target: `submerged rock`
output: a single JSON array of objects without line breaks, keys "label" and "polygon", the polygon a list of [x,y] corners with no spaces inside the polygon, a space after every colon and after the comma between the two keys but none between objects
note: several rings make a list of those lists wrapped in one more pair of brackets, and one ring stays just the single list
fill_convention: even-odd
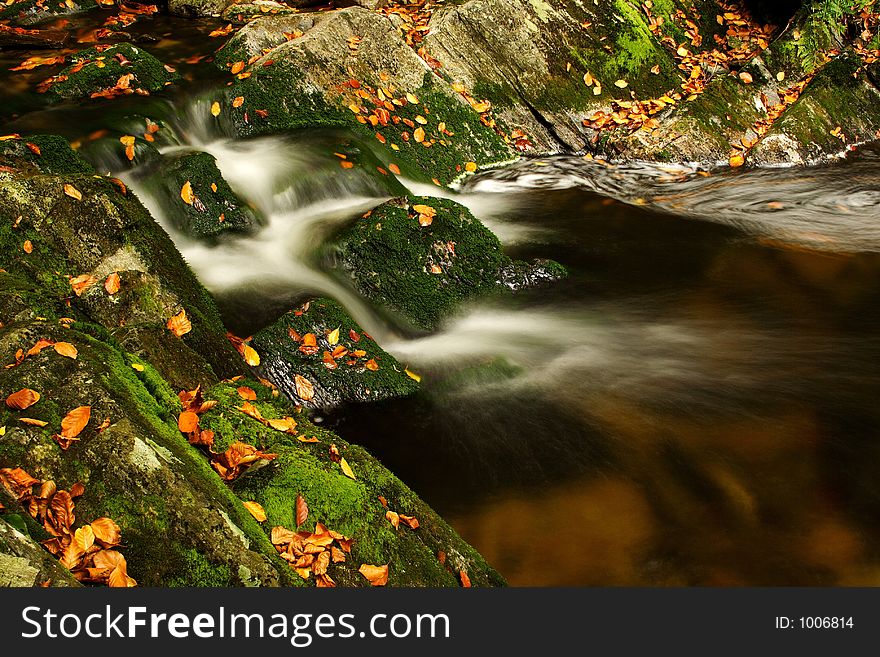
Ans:
[{"label": "submerged rock", "polygon": [[[535,267],[526,263],[515,263],[504,255],[499,240],[463,206],[452,201],[430,197],[406,197],[386,202],[367,214],[338,236],[339,264],[358,292],[378,305],[388,309],[419,329],[431,331],[460,304],[469,299],[494,294],[504,289],[516,289],[535,282],[560,278],[566,272],[561,265],[547,261]],[[431,223],[419,217],[426,211]]]},{"label": "submerged rock", "polygon": [[147,185],[155,190],[167,217],[183,234],[196,239],[210,239],[226,233],[250,233],[257,229],[260,223],[255,213],[231,188],[220,172],[213,156],[204,152],[192,152],[166,156],[146,181]]},{"label": "submerged rock", "polygon": [[57,99],[80,99],[103,95],[138,93],[144,94],[158,91],[179,78],[176,73],[167,69],[163,63],[143,49],[126,43],[121,43],[105,48],[93,47],[78,53],[71,58],[72,63],[58,74],[48,88],[47,94]]},{"label": "submerged rock", "polygon": [[[290,399],[309,407],[330,407],[346,402],[366,402],[406,396],[418,390],[418,383],[406,373],[404,366],[381,348],[346,312],[340,305],[329,299],[319,298],[285,314],[273,324],[255,335],[252,344],[261,356],[260,372],[268,379],[276,383]],[[304,377],[311,387],[304,390],[297,388],[296,376]]]}]

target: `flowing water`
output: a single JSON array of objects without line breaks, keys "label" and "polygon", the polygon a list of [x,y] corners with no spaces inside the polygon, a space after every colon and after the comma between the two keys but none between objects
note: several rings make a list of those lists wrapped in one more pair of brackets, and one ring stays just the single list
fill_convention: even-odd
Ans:
[{"label": "flowing water", "polygon": [[[342,146],[369,150],[344,133],[315,133],[242,141],[232,137],[209,117],[210,92],[172,100],[141,99],[32,112],[7,123],[5,131],[54,131],[76,140],[109,125],[113,139],[128,131],[126,113],[146,114],[169,125],[161,151],[204,150],[214,155],[227,182],[267,220],[260,233],[207,246],[178,235],[138,169],[123,168],[117,147],[84,149],[99,169],[123,177],[171,234],[187,260],[220,302],[229,327],[240,334],[253,333],[309,294],[334,296],[388,351],[423,376],[424,392],[411,399],[336,409],[319,418],[349,440],[365,445],[437,510],[503,574],[517,585],[880,585],[880,204],[880,158],[868,147],[847,160],[817,168],[764,170],[704,175],[685,167],[608,164],[576,157],[535,159],[472,177],[449,196],[466,205],[498,235],[511,257],[553,257],[571,270],[570,278],[539,290],[468,305],[433,335],[412,335],[332,275],[322,247],[336,230],[391,195],[388,181],[377,173],[341,170],[333,153]],[[189,57],[186,39],[165,43],[166,51]],[[439,188],[403,181],[414,193],[439,194]],[[22,113],[36,102],[13,90]]]}]

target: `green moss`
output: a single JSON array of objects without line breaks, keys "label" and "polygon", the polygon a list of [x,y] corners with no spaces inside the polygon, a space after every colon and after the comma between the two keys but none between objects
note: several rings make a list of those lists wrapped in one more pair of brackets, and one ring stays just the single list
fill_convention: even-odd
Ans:
[{"label": "green moss", "polygon": [[188,549],[180,552],[181,566],[178,575],[172,576],[166,580],[164,585],[170,587],[228,587],[235,583],[231,570],[226,564],[216,564],[211,562],[202,554],[192,549]]},{"label": "green moss", "polygon": [[93,0],[76,0],[70,5],[62,2],[48,3],[43,0],[20,0],[0,9],[0,20],[10,20],[14,23],[28,25],[46,20],[54,16],[74,14],[97,8],[97,2]]},{"label": "green moss", "polygon": [[[99,91],[114,87],[121,76],[134,73],[134,78],[130,83],[130,88],[137,88],[152,92],[158,91],[179,78],[178,74],[169,72],[160,61],[144,50],[126,43],[118,43],[105,50],[91,48],[80,52],[72,58],[73,63],[59,73],[60,79],[49,88],[48,94],[54,98],[73,99],[86,98]],[[85,64],[76,71],[80,64]]]},{"label": "green moss", "polygon": [[[83,174],[94,173],[92,166],[75,151],[71,149],[68,141],[61,136],[36,134],[24,137],[20,139],[12,139],[0,141],[0,165],[6,166],[26,172],[32,167],[36,171],[49,174]],[[39,154],[32,149],[29,145],[35,146]]]},{"label": "green moss", "polygon": [[[204,152],[190,152],[180,155],[167,157],[165,163],[147,180],[147,184],[157,192],[157,196],[165,208],[165,213],[185,235],[198,239],[210,239],[226,233],[252,233],[259,225],[255,212],[243,202],[231,188],[220,172],[213,156]],[[182,189],[188,182],[193,195],[192,203],[186,203],[182,197]]]},{"label": "green moss", "polygon": [[[313,406],[329,406],[344,402],[365,402],[410,395],[418,389],[417,383],[404,372],[404,367],[382,349],[345,311],[340,305],[328,299],[314,299],[301,308],[287,313],[254,337],[253,345],[261,356],[261,372],[269,379],[276,382],[291,399],[298,399],[293,375],[299,374],[315,385],[314,398],[304,401]],[[306,354],[299,350],[300,344],[290,337],[291,330],[300,335],[313,334],[317,336],[318,348],[315,354]],[[328,369],[325,363],[325,355],[342,346],[349,353],[336,359],[335,369]],[[338,330],[338,342],[330,344],[328,334]],[[366,364],[372,360],[377,366],[377,370],[366,369]],[[358,357],[352,353],[358,349],[366,354]],[[353,331],[356,340],[351,337]]]}]

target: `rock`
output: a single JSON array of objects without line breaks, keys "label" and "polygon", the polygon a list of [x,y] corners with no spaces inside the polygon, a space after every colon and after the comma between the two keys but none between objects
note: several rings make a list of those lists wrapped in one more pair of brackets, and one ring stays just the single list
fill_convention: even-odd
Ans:
[{"label": "rock", "polygon": [[14,28],[7,25],[0,25],[0,47],[9,49],[10,48],[35,49],[40,48],[62,48],[70,38],[69,32],[60,30],[31,30],[20,28]]},{"label": "rock", "polygon": [[[246,62],[255,56],[262,55],[265,50],[271,50],[289,41],[286,35],[310,30],[315,25],[316,15],[307,13],[303,14],[293,13],[289,15],[261,15],[251,20],[243,27],[234,33],[215,56],[215,64],[221,68],[228,68],[237,61]],[[243,5],[233,5],[226,13],[232,12]],[[231,21],[234,14],[229,14],[226,19]]]},{"label": "rock", "polygon": [[[557,278],[565,272],[561,265],[542,265],[547,275],[525,275],[525,271],[534,271],[525,263],[514,263],[504,255],[499,240],[463,206],[448,200],[429,197],[396,198],[379,206],[337,237],[339,252],[338,263],[360,294],[394,313],[413,326],[426,331],[435,330],[442,320],[465,300],[488,295],[542,278]],[[427,206],[437,212],[429,226],[421,227],[415,205]]]},{"label": "rock", "polygon": [[[446,184],[461,175],[468,161],[483,165],[508,161],[514,156],[508,145],[496,131],[480,122],[480,115],[401,39],[390,19],[359,6],[316,15],[313,27],[275,47],[244,70],[251,76],[235,82],[228,92],[229,98],[244,97],[244,105],[231,110],[232,119],[239,133],[249,135],[318,127],[348,128],[377,145],[387,168],[399,167],[403,175],[426,181],[435,178]],[[245,28],[218,53],[218,61],[223,68],[236,61],[248,61],[256,43],[273,44],[263,34],[275,24],[281,33],[290,25],[288,18],[276,17]],[[388,90],[395,101],[378,99],[380,88]],[[379,122],[374,103],[379,103],[387,115]],[[426,133],[421,141],[415,136],[418,127]]]},{"label": "rock", "polygon": [[[304,406],[324,408],[347,402],[361,402],[376,401],[413,394],[418,388],[416,381],[405,373],[405,368],[386,352],[334,301],[327,299],[313,299],[300,308],[285,314],[273,324],[255,335],[252,344],[261,356],[260,372],[268,379],[276,383],[289,398]],[[304,343],[293,338],[308,334],[316,335],[317,343],[314,353],[308,354],[301,349]],[[303,376],[314,387],[305,397],[297,390],[295,375]],[[328,357],[335,350],[343,350],[336,358]],[[328,335],[337,331],[334,342]],[[356,356],[354,351],[363,351],[364,355]]]},{"label": "rock", "polygon": [[188,18],[218,16],[232,3],[232,0],[168,0],[168,10],[171,15]]},{"label": "rock", "polygon": [[390,0],[333,0],[334,6],[342,8],[346,7],[357,6],[372,10],[380,9],[388,5]]},{"label": "rock", "polygon": [[290,5],[270,0],[255,0],[251,1],[236,2],[226,7],[222,14],[223,19],[235,24],[244,24],[261,17],[268,16],[275,16],[298,15],[296,9]]},{"label": "rock", "polygon": [[[362,448],[345,442],[333,433],[310,422],[305,413],[300,413],[282,396],[256,381],[243,380],[221,385],[209,391],[206,398],[218,400],[218,404],[204,415],[202,424],[219,436],[216,449],[224,449],[232,436],[246,435],[257,444],[264,445],[279,457],[255,472],[249,472],[232,483],[232,489],[241,499],[255,501],[263,507],[268,517],[265,527],[278,525],[294,530],[296,494],[302,495],[309,508],[309,515],[302,528],[311,531],[316,522],[355,540],[345,562],[332,564],[328,574],[341,586],[364,586],[368,583],[357,571],[362,563],[389,564],[389,586],[461,586],[457,574],[464,569],[475,586],[498,586],[505,582],[495,571],[413,492]],[[265,419],[291,417],[296,421],[295,435],[274,430],[238,410],[244,404],[237,388],[248,388],[256,393],[257,400],[250,401]],[[413,530],[402,525],[396,530],[386,518],[386,511],[378,497],[386,499],[389,510],[417,518],[420,528]],[[355,478],[344,475],[340,461],[343,457]],[[445,565],[436,557],[441,550],[447,557]]]},{"label": "rock", "polygon": [[18,0],[0,10],[0,20],[8,20],[16,25],[33,25],[56,17],[77,14],[97,8],[99,4],[94,0],[73,0],[69,3],[63,2],[46,2],[42,0]]},{"label": "rock", "polygon": [[[147,179],[147,185],[154,189],[165,210],[165,214],[183,234],[195,239],[211,239],[227,233],[249,233],[255,231],[260,224],[253,210],[245,204],[231,188],[217,167],[215,157],[203,152],[191,152],[182,154],[166,156],[161,163]],[[188,204],[182,197],[182,190],[188,182],[192,201]]]},{"label": "rock", "polygon": [[[57,99],[81,99],[117,89],[119,93],[149,93],[158,91],[179,78],[178,74],[168,71],[163,64],[145,50],[126,43],[118,43],[102,51],[92,48],[79,52],[72,57],[72,64],[64,69],[56,76],[47,93]],[[124,88],[119,86],[120,79],[130,74],[134,76],[124,83]]]},{"label": "rock", "polygon": [[23,139],[11,139],[0,142],[0,166],[15,170],[18,175],[43,173],[52,174],[85,174],[94,173],[92,166],[75,151],[71,149],[69,143],[63,137],[52,135],[33,135]]},{"label": "rock", "polygon": [[68,570],[63,567],[29,535],[29,525],[39,531],[35,523],[28,523],[25,513],[16,513],[15,503],[12,498],[0,493],[0,498],[6,507],[6,512],[0,512],[0,587],[35,587],[47,582],[50,587],[76,587],[80,585],[72,576]]}]

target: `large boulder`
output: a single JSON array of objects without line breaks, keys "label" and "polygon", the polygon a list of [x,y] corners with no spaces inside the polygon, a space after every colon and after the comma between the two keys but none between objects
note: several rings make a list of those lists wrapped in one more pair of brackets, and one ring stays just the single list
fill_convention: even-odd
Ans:
[{"label": "large boulder", "polygon": [[515,263],[505,255],[498,239],[463,206],[450,200],[428,197],[404,197],[386,202],[365,215],[337,237],[339,266],[358,292],[415,328],[428,331],[436,329],[441,321],[467,300],[523,287],[528,283],[544,282],[565,276],[565,269],[557,263],[542,261],[533,264]]},{"label": "large boulder", "polygon": [[45,0],[15,0],[10,3],[6,3],[0,11],[0,21],[9,21],[15,25],[26,26],[37,24],[57,17],[77,14],[98,8],[97,0],[71,0],[67,2],[45,2]]},{"label": "large boulder", "polygon": [[[404,366],[379,346],[347,313],[340,305],[329,299],[313,299],[302,306],[285,314],[274,323],[255,335],[252,344],[261,356],[260,370],[266,378],[276,381],[288,398],[309,407],[330,407],[345,402],[366,402],[406,396],[418,390],[417,375],[408,374]],[[297,386],[297,376],[303,377],[310,385],[304,389]],[[314,344],[308,339],[303,336],[314,336]]]}]

